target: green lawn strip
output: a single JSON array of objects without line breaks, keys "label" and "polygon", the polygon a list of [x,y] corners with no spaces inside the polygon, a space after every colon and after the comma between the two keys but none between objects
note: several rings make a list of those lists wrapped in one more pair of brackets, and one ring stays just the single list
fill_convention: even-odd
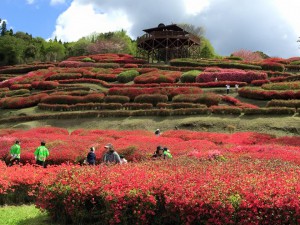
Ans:
[{"label": "green lawn strip", "polygon": [[52,224],[49,217],[46,212],[42,212],[33,205],[23,205],[21,206],[6,206],[0,207],[0,224],[11,225],[48,225]]}]

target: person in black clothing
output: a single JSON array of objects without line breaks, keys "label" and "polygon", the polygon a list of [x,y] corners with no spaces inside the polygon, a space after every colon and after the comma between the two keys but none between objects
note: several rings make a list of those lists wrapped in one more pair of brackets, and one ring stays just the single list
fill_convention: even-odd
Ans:
[{"label": "person in black clothing", "polygon": [[96,161],[95,149],[96,148],[92,147],[91,146],[90,151],[87,156],[87,160],[86,160],[88,165],[95,165]]},{"label": "person in black clothing", "polygon": [[160,132],[161,133],[159,129],[158,128],[155,132],[156,137],[157,136],[160,136]]},{"label": "person in black clothing", "polygon": [[152,159],[157,159],[162,158],[163,154],[163,148],[161,146],[157,146],[157,149],[152,156]]}]

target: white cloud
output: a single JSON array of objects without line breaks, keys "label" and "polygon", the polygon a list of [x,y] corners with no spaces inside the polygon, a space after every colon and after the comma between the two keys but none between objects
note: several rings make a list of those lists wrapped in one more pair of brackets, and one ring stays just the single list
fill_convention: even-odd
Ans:
[{"label": "white cloud", "polygon": [[27,4],[34,4],[35,2],[35,0],[26,0]]},{"label": "white cloud", "polygon": [[[123,29],[127,31],[134,38],[143,34],[143,29],[154,27],[161,23],[167,24],[176,23],[188,23],[198,26],[204,27],[206,31],[206,37],[211,41],[217,52],[222,55],[227,55],[242,48],[254,51],[260,50],[272,56],[290,57],[291,56],[300,55],[297,39],[300,35],[300,13],[300,0],[251,0],[242,0],[238,1],[234,0],[145,0],[138,1],[134,0],[72,0],[70,7],[58,17],[55,30],[52,37],[56,36],[63,41],[74,41],[93,32],[105,32]],[[63,0],[52,0],[52,2],[59,2]]]},{"label": "white cloud", "polygon": [[104,32],[115,31],[123,29],[128,30],[132,27],[125,14],[120,10],[116,10],[109,13],[102,13],[97,11],[92,4],[80,5],[74,1],[69,8],[63,13],[58,17],[57,21],[56,28],[52,35],[52,38],[56,37],[64,41],[75,41],[81,38],[81,37],[89,35],[95,32],[99,33]]},{"label": "white cloud", "polygon": [[51,0],[50,2],[50,6],[51,5],[64,4],[65,2],[65,0]]},{"label": "white cloud", "polygon": [[209,7],[210,3],[210,0],[200,0],[202,1],[196,0],[186,0],[184,1],[186,13],[193,15],[196,15],[200,13],[208,7]]}]

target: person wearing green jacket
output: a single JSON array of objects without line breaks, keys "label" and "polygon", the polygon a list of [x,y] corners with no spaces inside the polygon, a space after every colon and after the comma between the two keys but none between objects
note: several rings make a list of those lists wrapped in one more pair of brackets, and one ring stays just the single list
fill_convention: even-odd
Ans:
[{"label": "person wearing green jacket", "polygon": [[171,153],[167,147],[164,147],[163,150],[163,158],[166,159],[171,159],[172,158],[172,154]]},{"label": "person wearing green jacket", "polygon": [[36,149],[34,153],[36,161],[36,165],[37,164],[44,167],[46,166],[45,163],[46,160],[49,155],[49,152],[47,148],[45,147],[46,143],[43,141],[42,141],[40,146]]},{"label": "person wearing green jacket", "polygon": [[21,151],[20,142],[19,140],[16,140],[15,144],[10,148],[10,153],[11,157],[8,165],[11,166],[14,164],[19,164],[20,160],[20,155]]}]

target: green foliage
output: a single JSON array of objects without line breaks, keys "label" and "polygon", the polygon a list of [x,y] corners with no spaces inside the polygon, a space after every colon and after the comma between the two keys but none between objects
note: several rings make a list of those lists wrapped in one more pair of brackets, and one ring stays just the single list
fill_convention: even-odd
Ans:
[{"label": "green foliage", "polygon": [[88,57],[84,58],[80,61],[85,62],[94,62],[96,61]]},{"label": "green foliage", "polygon": [[234,195],[230,195],[228,198],[228,201],[232,204],[233,208],[237,209],[236,210],[238,209],[242,199],[240,195],[238,194],[232,194]]},{"label": "green foliage", "polygon": [[214,49],[209,40],[205,38],[202,38],[201,41],[201,47],[200,54],[200,58],[207,58],[207,59],[211,58],[215,58],[216,56],[215,50]]},{"label": "green foliage", "polygon": [[188,71],[182,74],[180,78],[181,82],[186,83],[194,83],[196,81],[196,77],[202,72],[198,70],[190,70],[192,71]]},{"label": "green foliage", "polygon": [[125,71],[119,74],[117,77],[118,82],[123,83],[127,83],[134,80],[135,77],[139,75],[139,72],[135,70],[129,70]]},{"label": "green foliage", "polygon": [[46,225],[50,224],[50,219],[46,212],[42,212],[33,205],[23,205],[21,206],[9,206],[1,207],[0,210],[0,217],[2,222],[6,221],[5,222],[6,225],[14,225],[18,224],[23,225]]}]

